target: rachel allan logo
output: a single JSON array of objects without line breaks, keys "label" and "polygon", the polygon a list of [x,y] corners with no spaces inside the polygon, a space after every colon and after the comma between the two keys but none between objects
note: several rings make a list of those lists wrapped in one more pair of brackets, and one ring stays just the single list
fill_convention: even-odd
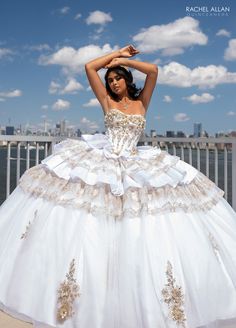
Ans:
[{"label": "rachel allan logo", "polygon": [[185,9],[187,15],[190,16],[229,16],[230,12],[230,7],[228,6],[186,6]]}]

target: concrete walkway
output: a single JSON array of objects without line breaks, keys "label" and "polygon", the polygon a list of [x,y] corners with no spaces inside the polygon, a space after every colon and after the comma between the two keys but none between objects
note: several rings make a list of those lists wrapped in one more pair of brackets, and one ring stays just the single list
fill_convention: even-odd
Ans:
[{"label": "concrete walkway", "polygon": [[10,316],[5,314],[1,311],[0,312],[0,327],[3,328],[32,328],[33,326],[31,324],[27,323],[14,319]]}]

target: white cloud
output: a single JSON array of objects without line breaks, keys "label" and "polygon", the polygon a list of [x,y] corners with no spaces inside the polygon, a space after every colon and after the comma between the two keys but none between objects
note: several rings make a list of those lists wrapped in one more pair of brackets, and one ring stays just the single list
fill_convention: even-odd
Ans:
[{"label": "white cloud", "polygon": [[61,14],[63,14],[64,15],[69,13],[70,9],[70,7],[66,6],[64,7],[59,10]]},{"label": "white cloud", "polygon": [[50,107],[49,106],[45,104],[46,105],[42,105],[41,108],[42,110],[46,110]]},{"label": "white cloud", "polygon": [[162,55],[166,55],[170,56],[183,53],[185,48],[190,47],[194,45],[203,45],[207,44],[208,37],[200,30],[199,25],[199,21],[191,17],[185,17],[176,20],[168,24],[150,26],[149,28],[142,28],[140,32],[133,37],[133,40],[136,44],[138,49],[143,52],[148,53],[152,53],[156,51],[162,51]]},{"label": "white cloud", "polygon": [[41,44],[37,45],[29,46],[25,47],[27,48],[34,51],[38,51],[40,52],[45,50],[49,50],[51,49],[49,45],[47,44]]},{"label": "white cloud", "polygon": [[185,99],[189,101],[193,104],[203,103],[207,103],[212,101],[216,98],[214,96],[208,93],[203,93],[200,95],[194,94],[190,96],[186,97],[183,97],[183,99]]},{"label": "white cloud", "polygon": [[220,29],[216,34],[216,36],[223,36],[230,37],[231,33],[225,29]]},{"label": "white cloud", "polygon": [[224,55],[224,59],[227,60],[231,61],[236,60],[236,39],[231,39],[228,44],[228,48],[226,48]]},{"label": "white cloud", "polygon": [[113,20],[110,14],[111,13],[107,13],[97,10],[92,12],[91,12],[87,18],[86,17],[86,22],[88,25],[93,24],[105,25],[107,23],[112,21]]},{"label": "white cloud", "polygon": [[76,20],[80,19],[82,16],[82,14],[81,13],[77,13],[75,17],[73,18]]},{"label": "white cloud", "polygon": [[104,46],[100,47],[96,45],[90,44],[92,45],[85,46],[78,49],[77,50],[72,47],[64,47],[52,54],[47,56],[42,54],[39,58],[39,64],[44,65],[57,65],[62,66],[65,74],[72,74],[76,73],[83,72],[85,63],[95,58],[111,52],[117,49],[117,46],[113,48],[108,44],[104,44]]},{"label": "white cloud", "polygon": [[51,81],[48,92],[50,93],[48,94],[57,94],[61,88],[61,85],[58,83],[54,81]]},{"label": "white cloud", "polygon": [[65,110],[69,109],[70,107],[70,102],[62,99],[59,99],[52,105],[52,109],[56,111]]},{"label": "white cloud", "polygon": [[174,115],[174,120],[178,122],[182,122],[187,121],[190,119],[187,115],[186,113],[176,113],[178,114]]},{"label": "white cloud", "polygon": [[8,57],[13,54],[13,51],[7,48],[0,48],[0,59],[5,58],[3,57]]},{"label": "white cloud", "polygon": [[132,71],[132,72],[135,82],[136,80],[140,81],[144,81],[146,77],[146,74],[143,73],[137,70],[136,70]]},{"label": "white cloud", "polygon": [[75,78],[69,78],[67,81],[67,83],[64,88],[58,83],[54,81],[51,81],[49,88],[49,93],[52,94],[77,94],[78,91],[83,90],[83,86],[78,82],[77,82]]},{"label": "white cloud", "polygon": [[82,126],[82,129],[91,130],[93,130],[94,131],[99,129],[99,126],[97,122],[96,121],[92,121],[85,117],[82,117],[81,121],[80,119],[80,126]]},{"label": "white cloud", "polygon": [[83,90],[83,86],[77,81],[75,80],[77,79],[72,78],[68,80],[67,84],[61,92],[61,94],[76,94],[77,92],[78,91]]},{"label": "white cloud", "polygon": [[96,99],[98,98],[93,98],[89,100],[90,101],[84,104],[83,103],[83,107],[95,107],[100,106],[100,104],[98,100]]},{"label": "white cloud", "polygon": [[163,84],[172,86],[183,87],[188,87],[197,86],[200,88],[214,88],[216,85],[230,83],[236,83],[236,73],[227,71],[227,68],[221,65],[217,66],[216,65],[200,66],[193,69],[188,68],[188,67],[177,62],[171,62],[163,67],[159,66],[159,79],[158,77],[159,84]]},{"label": "white cloud", "polygon": [[163,102],[167,102],[168,103],[172,102],[172,98],[168,95],[165,95],[163,99]]},{"label": "white cloud", "polygon": [[229,116],[236,116],[236,112],[232,111],[230,111],[226,114]]},{"label": "white cloud", "polygon": [[19,97],[22,96],[22,91],[18,89],[14,89],[16,90],[5,92],[0,92],[0,97],[9,98]]},{"label": "white cloud", "polygon": [[0,98],[0,102],[4,102],[6,100],[4,98]]}]

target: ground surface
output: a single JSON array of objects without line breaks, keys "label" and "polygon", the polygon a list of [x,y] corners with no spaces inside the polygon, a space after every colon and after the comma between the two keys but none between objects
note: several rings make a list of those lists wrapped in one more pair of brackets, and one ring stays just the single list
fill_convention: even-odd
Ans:
[{"label": "ground surface", "polygon": [[[27,323],[14,319],[11,317],[7,315],[0,311],[0,328],[32,328],[32,325],[28,323]],[[236,328],[236,326],[227,326],[229,327],[224,327],[227,328]]]}]

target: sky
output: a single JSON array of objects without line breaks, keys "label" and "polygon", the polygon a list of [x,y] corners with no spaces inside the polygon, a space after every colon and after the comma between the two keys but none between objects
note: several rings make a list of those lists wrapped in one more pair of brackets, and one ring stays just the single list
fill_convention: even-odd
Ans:
[{"label": "sky", "polygon": [[[193,123],[201,122],[204,130],[212,135],[217,132],[229,132],[236,129],[236,1],[198,0],[181,1],[167,0],[163,1],[151,0],[140,1],[134,0],[125,1],[53,0],[0,0],[0,126],[9,125],[31,127],[36,130],[42,128],[46,122],[49,129],[62,120],[66,120],[67,126],[73,128],[80,128],[84,133],[104,130],[103,113],[86,79],[84,68],[86,62],[132,43],[140,52],[134,59],[155,63],[159,69],[158,81],[148,110],[146,130],[154,129],[162,135],[168,130],[183,131],[188,134],[193,133]],[[136,85],[142,88],[144,81],[144,74],[133,70]],[[106,70],[101,70],[102,79]]]}]

